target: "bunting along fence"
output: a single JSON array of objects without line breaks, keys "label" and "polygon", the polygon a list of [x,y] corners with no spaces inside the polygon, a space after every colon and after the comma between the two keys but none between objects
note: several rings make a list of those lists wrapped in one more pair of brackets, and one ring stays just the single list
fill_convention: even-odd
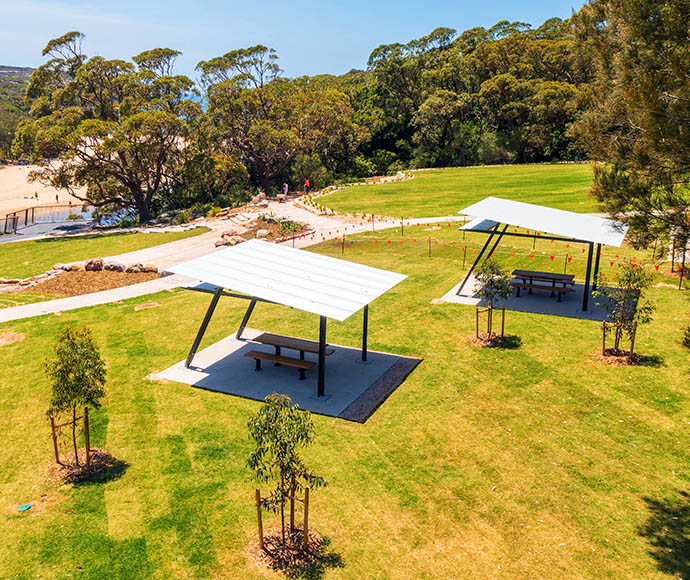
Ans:
[{"label": "bunting along fence", "polygon": [[[423,255],[430,259],[450,259],[459,261],[464,269],[474,261],[486,241],[486,235],[458,229],[462,222],[421,222],[417,220],[395,220],[383,218],[368,219],[326,232],[296,236],[297,240],[306,239],[315,243],[325,243],[335,247],[343,254],[364,249],[408,255],[412,254]],[[544,233],[513,227],[510,231],[532,236],[532,240],[524,238],[520,246],[511,246],[510,237],[505,238],[492,254],[510,267],[511,261],[516,267],[527,265],[532,268],[573,273],[584,272],[587,261],[587,245],[559,240]],[[601,253],[599,273],[605,275],[630,260],[634,267],[648,261],[637,256],[621,255],[618,249],[604,246]],[[657,272],[664,273],[668,262],[659,260],[656,243],[652,251],[654,261],[650,266]],[[683,274],[683,267],[676,265],[674,272]],[[663,252],[665,247],[661,244],[658,249]]]}]

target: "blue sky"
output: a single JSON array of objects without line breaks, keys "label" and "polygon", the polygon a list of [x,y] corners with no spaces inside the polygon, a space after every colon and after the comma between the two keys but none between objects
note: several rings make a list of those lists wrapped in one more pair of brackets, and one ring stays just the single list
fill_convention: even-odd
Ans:
[{"label": "blue sky", "polygon": [[85,51],[88,55],[98,54],[108,58],[128,58],[146,49],[157,47],[174,48],[184,53],[178,62],[178,72],[193,75],[196,63],[236,48],[262,44],[277,49],[282,67],[288,76],[323,73],[341,74],[353,68],[365,68],[369,53],[380,44],[403,42],[425,35],[438,26],[450,27],[460,31],[477,26],[489,27],[499,20],[521,21],[536,25],[553,16],[566,18],[583,4],[583,0],[464,0],[460,1],[420,0],[352,0],[348,1],[312,0],[246,2],[226,1],[122,0],[103,2],[91,2],[36,0],[0,1],[0,65],[36,66],[42,62],[41,52],[47,41],[71,30],[78,30],[86,34]]}]

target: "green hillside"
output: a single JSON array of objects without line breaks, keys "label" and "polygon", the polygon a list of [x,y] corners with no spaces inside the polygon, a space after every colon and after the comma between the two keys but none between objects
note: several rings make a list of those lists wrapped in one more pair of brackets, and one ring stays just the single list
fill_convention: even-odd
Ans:
[{"label": "green hillside", "polygon": [[24,102],[24,97],[30,76],[33,69],[26,67],[16,67],[0,65],[0,162],[8,156],[15,128],[18,123],[28,112],[28,108]]}]

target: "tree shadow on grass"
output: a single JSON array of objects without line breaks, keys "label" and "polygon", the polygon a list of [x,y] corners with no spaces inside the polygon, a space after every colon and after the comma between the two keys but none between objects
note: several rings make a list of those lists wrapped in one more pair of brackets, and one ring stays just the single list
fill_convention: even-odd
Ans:
[{"label": "tree shadow on grass", "polygon": [[648,539],[652,547],[650,554],[656,559],[658,570],[685,580],[690,580],[690,493],[681,490],[679,497],[668,499],[660,499],[644,498],[650,513],[649,519],[639,530],[640,535]]},{"label": "tree shadow on grass", "polygon": [[286,573],[287,578],[310,580],[318,580],[323,578],[329,569],[344,568],[344,562],[339,553],[328,549],[331,542],[329,538],[324,537],[320,547],[309,562],[300,567],[295,568]]}]

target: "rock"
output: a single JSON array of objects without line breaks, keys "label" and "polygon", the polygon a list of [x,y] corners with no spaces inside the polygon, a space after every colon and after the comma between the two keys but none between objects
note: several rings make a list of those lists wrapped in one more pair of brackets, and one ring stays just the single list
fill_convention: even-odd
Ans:
[{"label": "rock", "polygon": [[239,235],[239,233],[238,231],[234,229],[229,229],[231,230],[227,230],[221,233],[221,237],[230,237]]},{"label": "rock", "polygon": [[245,241],[243,237],[238,235],[234,235],[232,236],[224,236],[219,240],[215,242],[215,247],[226,246],[232,246],[236,245]]},{"label": "rock", "polygon": [[69,268],[66,264],[62,263],[57,263],[52,266],[52,270],[65,270]]},{"label": "rock", "polygon": [[143,265],[139,263],[135,264],[133,264],[126,267],[125,272],[130,273],[141,273],[142,271]]},{"label": "rock", "polygon": [[253,198],[252,199],[250,203],[253,204],[258,204],[265,201],[266,199],[266,194],[262,192],[257,195]]},{"label": "rock", "polygon": [[270,235],[270,231],[266,229],[259,229],[256,233],[256,238],[264,238]]},{"label": "rock", "polygon": [[104,261],[99,258],[93,259],[87,261],[85,265],[85,271],[99,271],[103,270],[104,266]]},{"label": "rock", "polygon": [[104,264],[104,269],[108,271],[120,272],[124,272],[125,268],[124,264],[117,262],[108,262]]},{"label": "rock", "polygon": [[157,273],[159,272],[158,267],[152,264],[145,264],[141,266],[141,270],[139,271],[146,273]]}]

